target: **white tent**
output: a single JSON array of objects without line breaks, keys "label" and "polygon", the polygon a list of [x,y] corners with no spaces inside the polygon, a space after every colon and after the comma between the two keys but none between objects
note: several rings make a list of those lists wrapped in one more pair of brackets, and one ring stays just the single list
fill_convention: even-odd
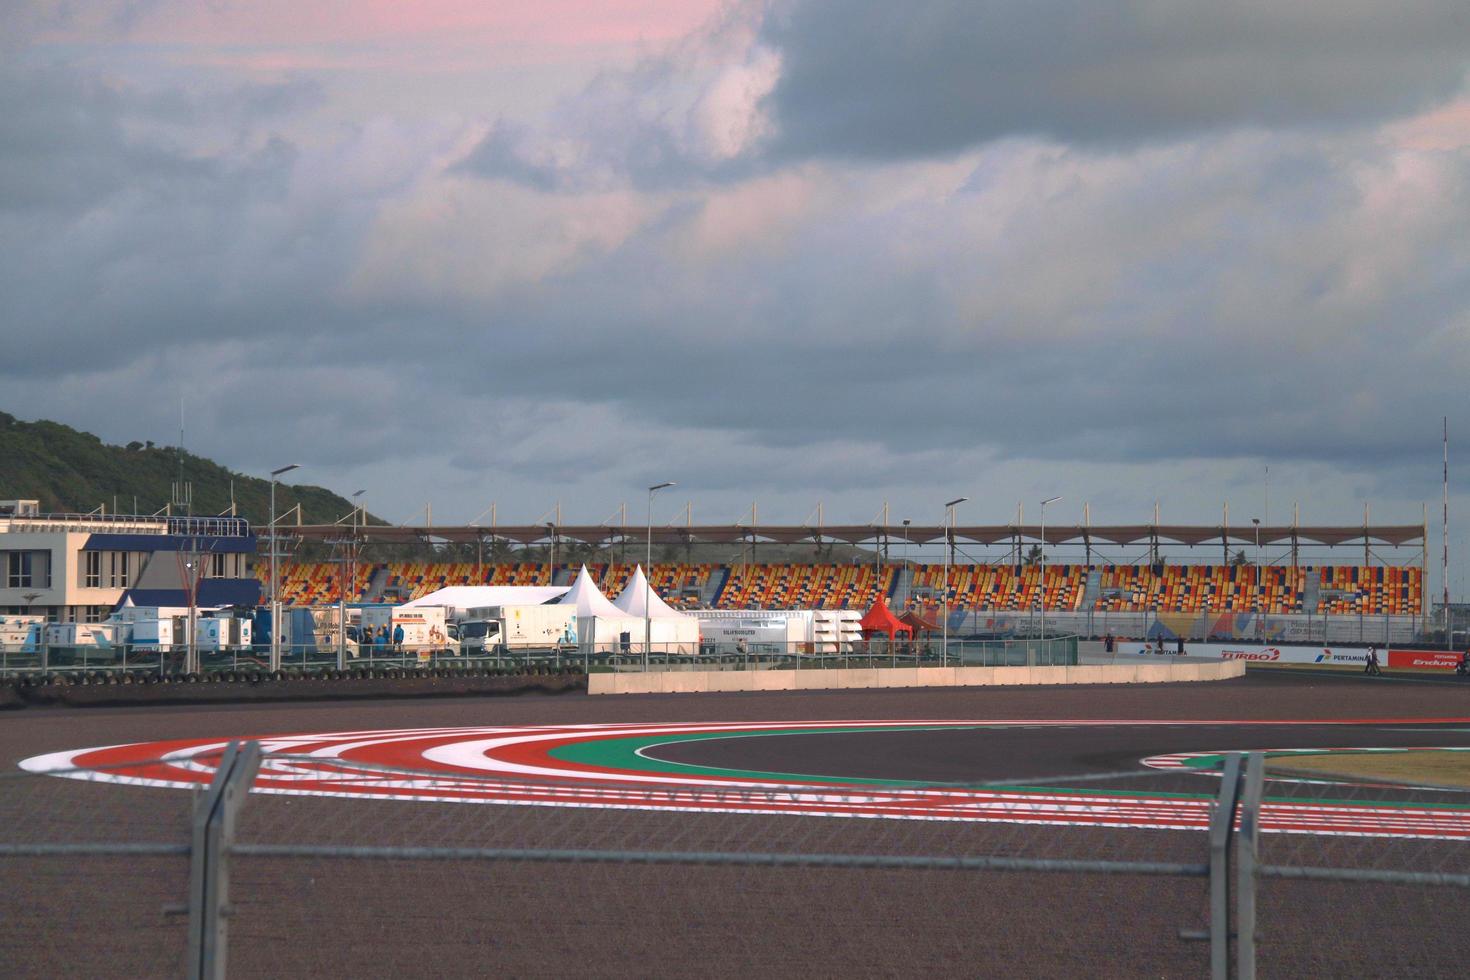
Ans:
[{"label": "white tent", "polygon": [[404,607],[433,606],[444,606],[448,611],[451,619],[472,609],[500,606],[539,605],[558,598],[568,591],[565,586],[451,586],[436,591],[404,604]]},{"label": "white tent", "polygon": [[635,644],[640,650],[646,629],[651,641],[653,653],[676,653],[688,655],[697,653],[700,636],[700,624],[697,619],[671,608],[650,586],[642,568],[638,566],[623,591],[613,605],[625,614],[639,619],[640,625],[635,634]]},{"label": "white tent", "polygon": [[584,563],[573,585],[557,602],[561,605],[574,605],[578,617],[589,616],[612,619],[627,619],[627,613],[613,605],[601,591],[593,579],[588,569]]},{"label": "white tent", "polygon": [[693,618],[670,607],[650,585],[640,564],[613,605],[625,614],[641,618],[647,614],[654,620],[692,620]]},{"label": "white tent", "polygon": [[697,649],[699,624],[670,609],[669,613],[676,618],[645,620],[641,614],[632,614],[609,601],[601,591],[584,564],[571,589],[558,602],[576,607],[578,622],[578,637],[582,643],[599,652],[643,652],[646,629],[651,633],[653,654],[674,653],[693,654]]}]

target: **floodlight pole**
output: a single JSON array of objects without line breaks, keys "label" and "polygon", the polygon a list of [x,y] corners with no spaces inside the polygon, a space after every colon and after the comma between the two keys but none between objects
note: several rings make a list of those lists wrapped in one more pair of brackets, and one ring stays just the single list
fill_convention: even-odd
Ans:
[{"label": "floodlight pole", "polygon": [[300,464],[292,463],[270,472],[270,567],[271,589],[271,625],[270,670],[274,672],[280,669],[280,605],[278,594],[276,515],[275,490],[280,475],[298,468]]},{"label": "floodlight pole", "polygon": [[968,497],[961,497],[945,503],[946,529],[944,558],[943,615],[941,665],[947,667],[948,655],[949,591],[949,573],[953,548],[953,532],[954,508],[959,504],[967,501]]},{"label": "floodlight pole", "polygon": [[649,665],[649,653],[651,642],[651,536],[653,498],[657,491],[675,486],[675,482],[666,482],[648,487],[647,537],[646,542],[646,559],[644,571],[645,581],[645,642],[643,648],[643,670],[647,672]]},{"label": "floodlight pole", "polygon": [[1045,553],[1046,537],[1045,507],[1049,504],[1060,500],[1062,496],[1054,496],[1040,501],[1040,530],[1041,538],[1040,561],[1040,591],[1039,595],[1040,615],[1040,629],[1041,639],[1044,643],[1046,639],[1045,622],[1046,557]]}]

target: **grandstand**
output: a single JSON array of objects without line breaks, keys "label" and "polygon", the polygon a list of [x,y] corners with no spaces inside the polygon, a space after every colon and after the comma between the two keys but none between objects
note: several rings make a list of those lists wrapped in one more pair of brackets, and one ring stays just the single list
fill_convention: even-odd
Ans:
[{"label": "grandstand", "polygon": [[[1261,613],[1273,615],[1418,616],[1424,614],[1423,575],[1418,566],[1272,566],[1189,564],[1129,565],[1048,564],[1043,575],[1040,565],[982,564],[891,564],[879,569],[871,564],[716,564],[654,563],[650,582],[671,605],[728,609],[866,609],[881,595],[896,607],[938,608],[983,612],[1026,612],[1038,609],[1043,595],[1048,612]],[[536,585],[548,582],[548,565],[539,562],[495,563],[396,563],[360,564],[348,591],[348,600],[415,599],[448,585]],[[294,606],[334,603],[340,595],[338,563],[286,563],[281,566],[281,600]],[[588,565],[604,592],[615,596],[626,584],[635,566],[621,563]],[[555,581],[565,585],[577,568],[558,564]],[[256,571],[265,585],[269,568],[258,564]]]}]

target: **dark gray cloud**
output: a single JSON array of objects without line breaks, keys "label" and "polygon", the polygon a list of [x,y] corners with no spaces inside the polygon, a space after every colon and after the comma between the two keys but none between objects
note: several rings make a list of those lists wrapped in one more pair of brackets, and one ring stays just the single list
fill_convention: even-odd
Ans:
[{"label": "dark gray cloud", "polygon": [[176,152],[131,140],[123,131],[124,100],[120,93],[95,77],[59,68],[51,69],[0,69],[0,211],[83,210],[132,183],[189,179],[208,169]]},{"label": "dark gray cloud", "polygon": [[760,39],[781,53],[781,78],[767,101],[780,133],[770,151],[781,156],[844,156],[887,159],[945,154],[1009,135],[1038,135],[1069,142],[1114,144],[1173,137],[1222,127],[1344,124],[1391,118],[1442,99],[1461,87],[1470,63],[1470,9],[1457,0],[1413,0],[1389,5],[1367,0],[1232,0],[1216,3],[1161,3],[1154,0],[924,0],[899,5],[885,0],[856,0],[838,7],[809,0],[777,0]]},{"label": "dark gray cloud", "polygon": [[[1020,118],[1071,119],[1067,92],[1028,93],[1000,125],[931,118],[903,106],[924,90],[889,51],[874,61],[894,104],[852,95],[872,148],[817,127],[810,147],[791,143],[793,119],[820,111],[807,56],[873,34],[882,12],[858,6],[822,40],[804,34],[806,8],[780,8],[768,29],[605,77],[544,116],[499,124],[465,157],[479,127],[382,118],[322,126],[294,118],[331,94],[306,79],[257,86],[206,75],[181,88],[143,90],[73,68],[0,71],[0,274],[8,412],[51,415],[117,439],[173,437],[177,391],[188,396],[191,446],[255,473],[300,458],[318,481],[371,493],[405,517],[427,497],[467,518],[490,502],[563,500],[581,518],[665,477],[727,509],[707,519],[729,520],[756,494],[795,521],[815,499],[926,504],[937,486],[986,487],[1005,501],[976,507],[987,521],[1062,481],[1070,498],[1137,504],[1161,493],[1215,504],[1265,457],[1309,473],[1333,502],[1367,490],[1413,500],[1433,483],[1438,418],[1459,396],[1470,328],[1470,170],[1463,133],[1437,133],[1448,149],[1417,149],[1377,125],[1307,131],[1296,124],[1349,118],[1297,91],[1278,128],[1228,132],[1246,103],[1221,75],[1223,108],[1172,108],[1123,127],[1121,102],[1057,142],[1024,137]],[[894,47],[942,61],[955,54],[941,34],[958,7],[911,9],[915,33],[893,32]],[[1430,67],[1361,111],[1369,119],[1444,91],[1438,41],[1421,52]],[[1226,53],[1306,42],[1277,16],[1253,36],[1208,10]],[[768,106],[779,127],[760,137],[747,111],[773,63],[750,45],[779,55],[782,74]],[[1143,57],[1140,78],[1166,69],[1100,23],[1120,65]],[[920,129],[895,151],[881,113],[913,115]],[[1047,64],[1101,61],[1075,40]],[[1018,36],[1055,26],[1017,6]],[[971,67],[951,67],[955,86],[972,88]],[[1148,37],[1182,31],[1163,13]],[[1411,42],[1387,27],[1387,50]],[[859,155],[915,159],[852,162]]]}]

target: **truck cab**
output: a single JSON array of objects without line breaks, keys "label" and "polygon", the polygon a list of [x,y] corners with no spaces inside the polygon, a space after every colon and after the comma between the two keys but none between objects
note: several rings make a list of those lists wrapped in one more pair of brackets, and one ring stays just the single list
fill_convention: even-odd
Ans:
[{"label": "truck cab", "polygon": [[459,623],[457,628],[460,653],[467,655],[480,655],[493,654],[499,651],[503,643],[501,624],[493,620],[473,620]]}]

